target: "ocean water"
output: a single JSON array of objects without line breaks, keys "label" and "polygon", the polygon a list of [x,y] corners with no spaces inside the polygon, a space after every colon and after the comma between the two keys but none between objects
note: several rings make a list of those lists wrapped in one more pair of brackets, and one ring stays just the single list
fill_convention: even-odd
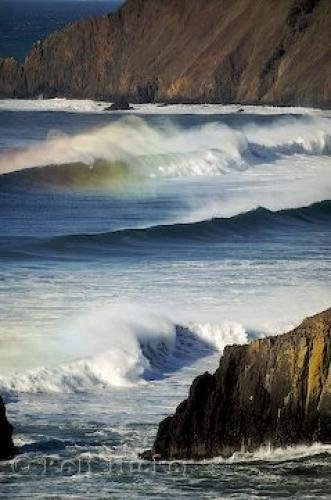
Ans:
[{"label": "ocean water", "polygon": [[117,9],[123,2],[120,0],[99,0],[95,1],[87,0],[1,0],[0,5],[0,57],[14,57],[23,62],[26,56],[31,49],[32,44],[44,38],[50,33],[63,28],[67,24],[80,19],[98,15],[105,15]]},{"label": "ocean water", "polygon": [[297,325],[304,317],[330,307],[331,177],[331,117],[328,111],[249,107],[238,113],[238,106],[137,106],[134,112],[108,114],[105,102],[56,100],[0,101],[0,393],[6,398],[8,417],[15,427],[15,441],[21,453],[17,460],[0,464],[0,492],[3,497],[44,498],[225,498],[328,498],[330,490],[330,446],[297,447],[284,450],[261,449],[253,455],[239,454],[230,459],[196,463],[159,464],[155,467],[137,460],[137,453],[151,446],[160,420],[171,413],[186,395],[192,379],[203,371],[216,369],[224,346],[278,333]]}]

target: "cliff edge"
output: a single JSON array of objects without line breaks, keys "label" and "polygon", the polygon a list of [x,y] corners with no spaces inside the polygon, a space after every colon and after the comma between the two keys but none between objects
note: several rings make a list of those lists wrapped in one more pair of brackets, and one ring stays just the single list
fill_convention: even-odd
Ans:
[{"label": "cliff edge", "polygon": [[173,416],[167,418],[160,423],[153,449],[143,453],[141,457],[147,459],[155,457],[165,459],[198,459],[220,456],[230,457],[236,451],[253,451],[263,445],[270,444],[273,448],[297,444],[309,444],[314,442],[331,443],[331,308],[324,312],[304,320],[300,326],[286,334],[254,341],[247,345],[226,347],[217,370],[213,375],[206,373],[196,378],[191,386],[188,399],[181,403]]},{"label": "cliff edge", "polygon": [[0,97],[59,97],[93,98],[114,101],[122,98],[136,102],[231,102],[331,107],[331,81],[330,70],[331,52],[330,35],[331,1],[325,0],[127,0],[123,6],[115,13],[74,23],[36,43],[27,57],[23,66],[12,58],[0,60]]},{"label": "cliff edge", "polygon": [[0,460],[4,460],[12,458],[15,454],[16,451],[13,443],[12,438],[13,427],[8,421],[6,417],[6,413],[4,404],[2,399],[0,396]]}]

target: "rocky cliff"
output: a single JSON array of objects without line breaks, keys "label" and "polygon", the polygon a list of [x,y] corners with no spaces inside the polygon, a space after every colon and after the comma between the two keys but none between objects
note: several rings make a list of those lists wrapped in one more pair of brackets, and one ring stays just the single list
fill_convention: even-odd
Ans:
[{"label": "rocky cliff", "polygon": [[12,439],[12,435],[13,427],[8,421],[6,417],[6,413],[4,404],[0,396],[0,460],[3,460],[11,458],[15,455],[15,448]]},{"label": "rocky cliff", "polygon": [[331,88],[330,65],[331,55],[330,32],[331,2],[326,0],[128,0],[119,11],[110,15],[76,22],[36,43],[22,66],[13,59],[0,60],[0,96],[34,97],[40,95],[47,97],[60,96],[111,100],[123,98],[141,102],[165,101],[170,102],[228,102],[308,105],[331,107]]},{"label": "rocky cliff", "polygon": [[331,309],[322,313],[307,319],[297,328],[283,335],[254,341],[247,345],[226,347],[217,370],[214,375],[206,373],[196,378],[191,386],[188,399],[179,405],[174,416],[167,418],[160,423],[153,449],[142,454],[143,458],[151,459],[154,455],[167,459],[196,459],[217,456],[229,456],[238,451],[252,451],[263,445],[269,444],[273,447],[297,444],[307,444],[317,441],[331,444]]}]

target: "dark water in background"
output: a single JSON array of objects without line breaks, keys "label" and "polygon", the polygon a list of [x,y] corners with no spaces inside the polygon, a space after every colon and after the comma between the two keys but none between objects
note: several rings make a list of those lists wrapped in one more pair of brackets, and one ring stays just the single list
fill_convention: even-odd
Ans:
[{"label": "dark water in background", "polygon": [[46,37],[49,33],[60,29],[65,25],[79,19],[99,15],[107,14],[118,8],[123,2],[116,0],[88,1],[80,0],[72,1],[64,0],[0,0],[0,57],[14,57],[22,61],[29,52],[33,43]]}]

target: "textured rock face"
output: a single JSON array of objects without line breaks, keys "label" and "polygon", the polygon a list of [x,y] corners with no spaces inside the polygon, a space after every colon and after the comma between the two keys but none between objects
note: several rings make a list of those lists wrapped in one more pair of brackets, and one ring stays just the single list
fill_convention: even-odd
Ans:
[{"label": "textured rock face", "polygon": [[174,416],[166,418],[160,425],[152,451],[145,452],[141,457],[150,459],[154,454],[167,459],[207,458],[220,455],[229,456],[236,451],[252,451],[262,445],[281,446],[296,444],[306,444],[314,442],[331,443],[331,309],[305,320],[300,326],[292,331],[283,335],[254,341],[246,346],[227,346],[214,375],[207,373],[196,378],[190,389],[189,397],[179,405]]},{"label": "textured rock face", "polygon": [[26,88],[24,84],[24,70],[15,59],[11,58],[3,59],[0,58],[0,95],[3,97],[26,97]]},{"label": "textured rock face", "polygon": [[122,97],[134,102],[172,101],[179,102],[225,102],[294,104],[330,107],[331,99],[329,24],[331,5],[329,0],[128,0],[117,13],[74,23],[35,44],[23,67],[11,59],[0,62],[0,96],[42,96],[88,97],[116,100]]},{"label": "textured rock face", "polygon": [[15,449],[14,445],[12,441],[12,435],[13,427],[8,421],[6,417],[5,407],[3,403],[1,396],[0,399],[0,460],[3,460],[11,458],[15,455]]}]

